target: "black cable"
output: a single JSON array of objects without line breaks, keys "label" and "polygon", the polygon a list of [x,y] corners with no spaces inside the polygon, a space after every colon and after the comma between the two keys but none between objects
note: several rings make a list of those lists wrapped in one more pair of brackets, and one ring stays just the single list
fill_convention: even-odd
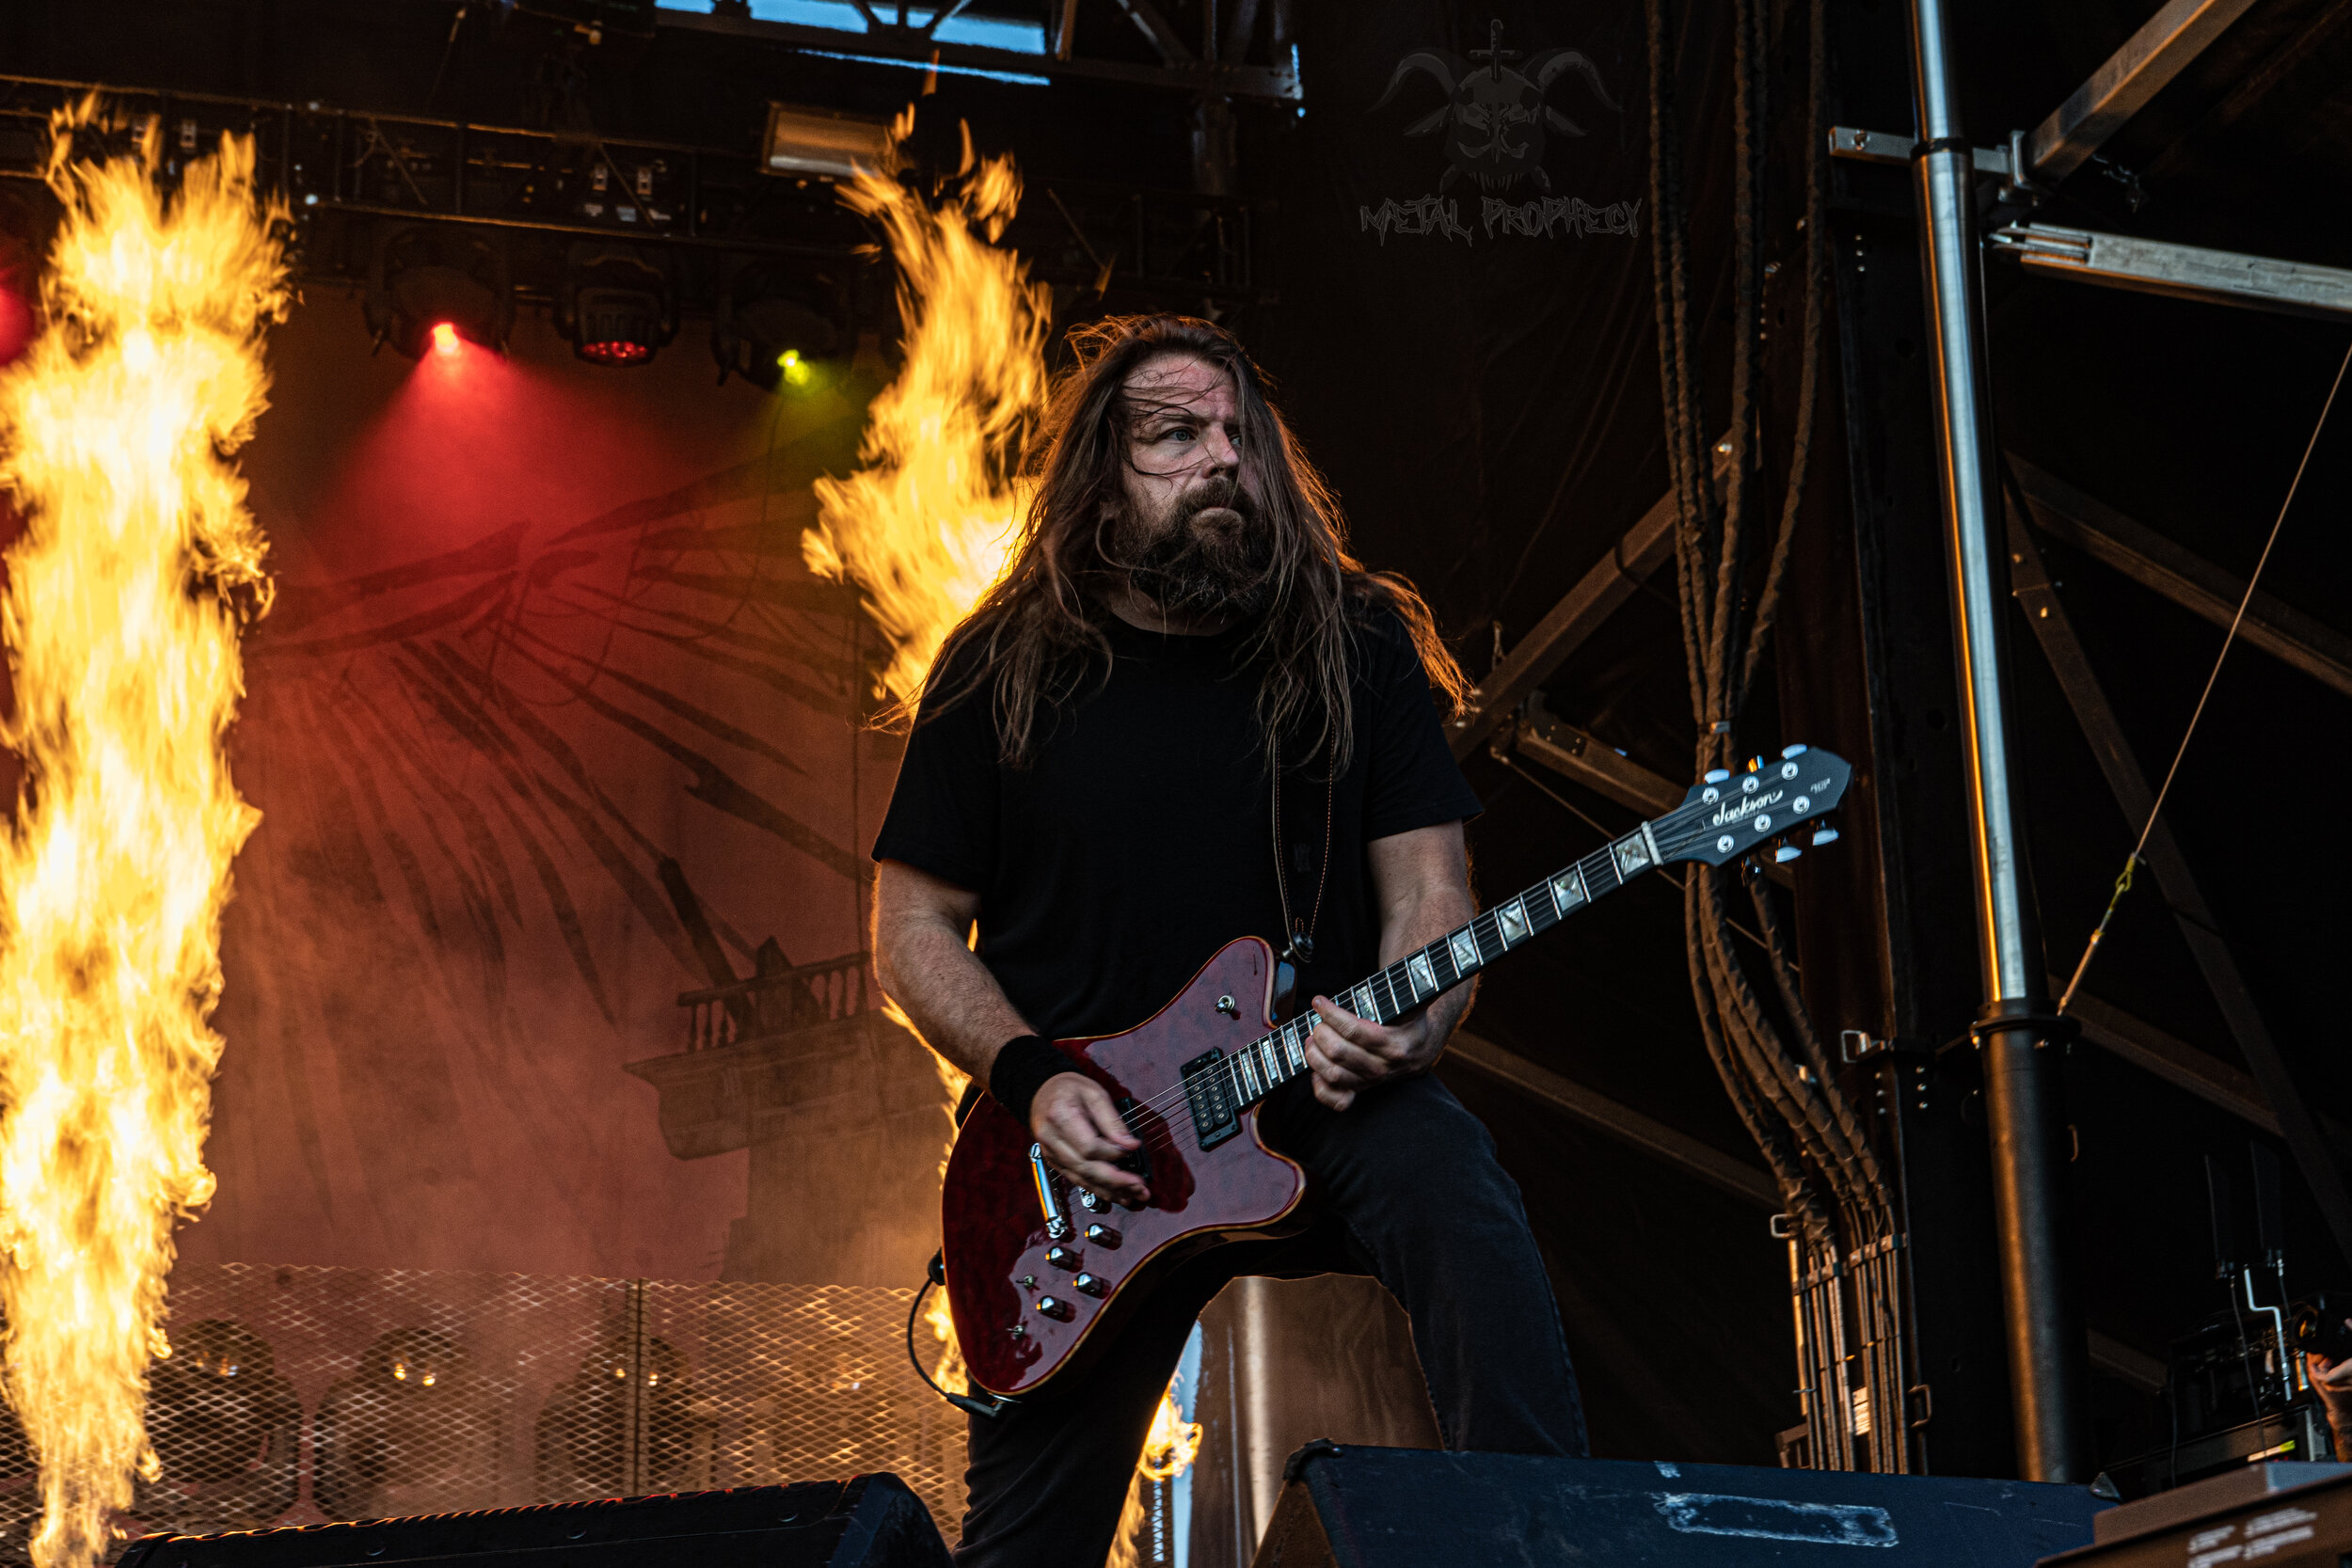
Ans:
[{"label": "black cable", "polygon": [[975,1416],[995,1419],[1009,1402],[983,1399],[951,1393],[940,1385],[923,1365],[915,1348],[915,1327],[920,1316],[923,1303],[933,1284],[928,1276],[913,1300],[907,1323],[905,1340],[910,1362],[927,1386],[947,1402]]}]

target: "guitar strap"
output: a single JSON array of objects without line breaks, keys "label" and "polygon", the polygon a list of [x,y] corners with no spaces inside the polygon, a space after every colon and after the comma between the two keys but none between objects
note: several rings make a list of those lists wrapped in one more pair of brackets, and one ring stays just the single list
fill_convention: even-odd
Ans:
[{"label": "guitar strap", "polygon": [[1282,811],[1282,776],[1279,734],[1269,740],[1272,779],[1272,843],[1278,888],[1287,944],[1278,958],[1272,1021],[1279,1023],[1291,1018],[1295,1004],[1298,967],[1312,960],[1314,948],[1313,937],[1328,879],[1336,779],[1335,770],[1327,770],[1324,846],[1314,900],[1308,919],[1302,923],[1293,914],[1288,894]]}]

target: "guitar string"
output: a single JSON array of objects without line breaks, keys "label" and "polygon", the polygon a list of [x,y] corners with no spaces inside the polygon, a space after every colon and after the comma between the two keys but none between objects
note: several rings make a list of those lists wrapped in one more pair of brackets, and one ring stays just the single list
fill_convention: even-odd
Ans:
[{"label": "guitar string", "polygon": [[[1286,1035],[1292,1020],[1250,1042],[1242,1052],[1223,1059],[1200,1076],[1216,1073],[1244,1111],[1263,1100],[1273,1089],[1295,1079],[1302,1069],[1289,1067],[1288,1053],[1293,1043]],[[1185,1080],[1121,1111],[1121,1120],[1131,1132],[1143,1136],[1148,1126],[1173,1127],[1168,1113],[1181,1107],[1190,1095],[1193,1080]],[[1478,912],[1463,929],[1471,932],[1483,957],[1477,969],[1467,974],[1458,973],[1454,984],[1461,983],[1495,960],[1483,958],[1488,938],[1493,940],[1499,958],[1512,949],[1500,934],[1499,911],[1514,901],[1523,905],[1530,895],[1540,891],[1549,896],[1552,881],[1564,872],[1556,872],[1499,906]],[[1287,1069],[1283,1079],[1266,1082],[1263,1092],[1254,1098],[1247,1097],[1240,1065],[1246,1053],[1257,1053],[1270,1043],[1278,1045],[1282,1066]],[[1700,800],[1670,812],[1647,824],[1655,834],[1659,829],[1666,830],[1669,837],[1696,824],[1698,818],[1713,801]],[[1351,986],[1343,994],[1352,996],[1380,981],[1386,983],[1394,1001],[1394,982],[1389,978],[1392,971],[1410,962],[1410,958],[1446,946],[1454,933],[1448,933],[1395,964],[1387,966]],[[1578,871],[1581,879],[1587,862],[1600,861],[1616,872],[1614,884],[1603,892],[1613,892],[1626,883],[1626,874],[1613,863],[1616,846],[1640,836],[1637,832],[1619,836],[1565,869]],[[1302,1051],[1307,1040],[1320,1024],[1320,1020],[1311,1022],[1295,1043]],[[1557,925],[1574,911],[1560,911],[1556,908],[1551,925]],[[1820,814],[1810,809],[1790,822],[1806,820]],[[1582,902],[1589,903],[1593,895],[1588,894]],[[1529,936],[1540,934],[1531,928]]]},{"label": "guitar string", "polygon": [[[1524,903],[1530,895],[1542,891],[1549,896],[1553,879],[1571,869],[1582,876],[1587,862],[1599,861],[1613,865],[1615,847],[1627,839],[1639,837],[1638,830],[1635,834],[1622,835],[1566,867],[1522,891],[1503,905],[1481,911],[1462,929],[1471,931],[1483,957],[1479,968],[1465,974],[1458,973],[1454,984],[1460,984],[1494,960],[1483,958],[1489,938],[1497,949],[1498,958],[1511,950],[1511,944],[1503,941],[1500,933],[1499,910],[1513,902]],[[1164,1089],[1148,1100],[1121,1111],[1121,1119],[1131,1132],[1141,1135],[1139,1117],[1144,1124],[1156,1120],[1162,1128],[1172,1125],[1168,1117],[1169,1111],[1179,1108],[1191,1093],[1191,1081],[1187,1080]],[[1225,1081],[1233,1098],[1248,1101],[1240,1108],[1246,1109],[1263,1098],[1263,1094],[1254,1098],[1246,1097],[1239,1069],[1244,1053],[1237,1053],[1204,1070],[1202,1076],[1214,1072]],[[1446,946],[1454,933],[1451,932],[1420,949],[1398,964],[1391,964],[1349,987],[1344,995],[1364,990],[1409,959]],[[1676,829],[1692,825],[1676,821],[1688,814],[1693,822],[1708,802],[1701,801],[1667,814],[1650,824],[1654,833],[1658,828],[1668,828],[1670,835]],[[1258,1037],[1243,1049],[1245,1053],[1255,1053],[1270,1042],[1279,1042],[1284,1066],[1288,1068],[1287,1050],[1291,1042],[1284,1037],[1287,1023]],[[1279,1083],[1267,1083],[1266,1092],[1295,1079],[1300,1069],[1291,1069]],[[1303,1049],[1306,1040],[1319,1025],[1319,1022],[1309,1026],[1297,1043]],[[1557,911],[1555,899],[1554,926],[1575,911]],[[1612,892],[1626,882],[1625,875],[1620,869],[1615,885],[1604,891]],[[1390,986],[1392,1000],[1395,989],[1391,981]],[[1583,902],[1592,901],[1589,894]],[[1529,936],[1540,934],[1531,930]]]},{"label": "guitar string", "polygon": [[[1294,1019],[1258,1037],[1233,1055],[1224,1058],[1203,1071],[1201,1075],[1216,1073],[1224,1078],[1236,1101],[1246,1099],[1243,1083],[1240,1077],[1240,1064],[1248,1054],[1257,1053],[1270,1043],[1277,1043],[1283,1049],[1279,1053],[1284,1066],[1288,1068],[1288,1048],[1293,1042],[1286,1037],[1290,1025],[1300,1021]],[[1192,1082],[1188,1080],[1165,1089],[1149,1100],[1131,1106],[1121,1112],[1121,1117],[1131,1132],[1138,1131],[1136,1117],[1159,1117],[1166,1126],[1166,1113],[1180,1106],[1190,1095]],[[1477,933],[1482,924],[1488,929],[1477,938],[1482,954],[1489,937],[1498,949],[1497,957],[1509,950],[1509,944],[1502,940],[1496,911],[1479,911],[1464,929]],[[1347,988],[1343,994],[1351,995],[1369,990],[1375,981],[1383,980],[1399,964],[1392,964]],[[1426,945],[1399,963],[1409,963],[1409,957],[1418,957],[1447,942],[1454,932]],[[1295,1078],[1301,1069],[1292,1068],[1279,1083],[1267,1083],[1267,1092]],[[1303,1050],[1306,1040],[1320,1024],[1318,1021],[1309,1024],[1296,1043]],[[1549,880],[1524,891],[1512,901],[1523,900],[1529,893],[1549,889]],[[1458,973],[1454,984],[1460,983],[1478,972],[1474,970],[1466,974]],[[1255,1104],[1262,1096],[1247,1100],[1248,1104]],[[1393,982],[1390,985],[1391,1000],[1394,996]],[[1488,960],[1483,960],[1479,969],[1484,968]],[[1581,869],[1582,862],[1578,862],[1578,869]],[[1555,915],[1555,925],[1561,916]],[[1375,996],[1375,1010],[1378,1002]]]},{"label": "guitar string", "polygon": [[[1462,929],[1471,932],[1483,958],[1477,969],[1462,974],[1458,970],[1454,984],[1460,984],[1493,961],[1483,957],[1489,941],[1494,944],[1497,958],[1511,950],[1511,944],[1501,936],[1499,911],[1511,903],[1525,903],[1530,895],[1541,892],[1549,897],[1552,879],[1570,869],[1579,873],[1581,880],[1587,880],[1583,872],[1587,863],[1597,861],[1613,863],[1616,845],[1624,841],[1620,838],[1583,857],[1573,864],[1523,890],[1502,905],[1480,911]],[[1256,1053],[1271,1042],[1279,1044],[1283,1066],[1289,1069],[1280,1081],[1266,1083],[1265,1093],[1294,1080],[1302,1069],[1289,1068],[1288,1049],[1292,1043],[1286,1037],[1288,1022],[1250,1042],[1237,1054],[1223,1059],[1201,1074],[1215,1073],[1224,1080],[1233,1099],[1248,1101],[1239,1108],[1244,1109],[1264,1098],[1263,1094],[1254,1097],[1246,1096],[1240,1073],[1240,1064],[1245,1054]],[[1167,1113],[1180,1107],[1192,1092],[1190,1080],[1173,1085],[1121,1112],[1121,1119],[1131,1132],[1141,1135],[1143,1123],[1154,1121],[1164,1127],[1171,1125]],[[1391,971],[1430,951],[1446,947],[1454,933],[1450,932],[1395,964],[1389,965],[1349,987],[1343,994],[1351,995],[1367,990],[1376,982],[1385,981]],[[1671,832],[1676,825],[1675,818],[1711,802],[1701,802],[1692,807],[1681,808],[1658,819],[1652,828],[1666,827]],[[1311,1022],[1296,1043],[1302,1051],[1307,1039],[1320,1024]],[[1552,925],[1558,924],[1575,911],[1559,911],[1554,899],[1555,911]],[[1624,885],[1625,874],[1618,870],[1616,886]],[[1391,1001],[1394,996],[1394,984],[1389,981]],[[1529,936],[1540,934],[1531,929]],[[1588,895],[1582,902],[1591,902]],[[1616,891],[1614,886],[1605,891]]]}]

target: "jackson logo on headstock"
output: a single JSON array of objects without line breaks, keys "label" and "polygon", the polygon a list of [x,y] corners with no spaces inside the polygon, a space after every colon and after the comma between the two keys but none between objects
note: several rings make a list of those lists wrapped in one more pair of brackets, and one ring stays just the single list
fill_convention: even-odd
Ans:
[{"label": "jackson logo on headstock", "polygon": [[1786,796],[1785,788],[1743,796],[1735,803],[1729,803],[1720,808],[1708,819],[1710,826],[1721,826],[1740,822],[1748,816],[1779,801]]}]

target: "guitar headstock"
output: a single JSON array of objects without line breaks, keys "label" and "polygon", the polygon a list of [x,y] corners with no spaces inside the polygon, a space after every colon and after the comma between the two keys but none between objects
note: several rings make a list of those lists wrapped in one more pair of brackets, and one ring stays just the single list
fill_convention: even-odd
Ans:
[{"label": "guitar headstock", "polygon": [[1805,833],[1795,831],[1820,820],[1838,805],[1851,781],[1851,766],[1832,752],[1793,744],[1775,758],[1757,758],[1745,770],[1715,770],[1692,788],[1681,806],[1652,822],[1651,832],[1665,861],[1700,861],[1717,866],[1744,856],[1784,861],[1796,859],[1803,849],[1835,841],[1838,832],[1825,823]]}]

